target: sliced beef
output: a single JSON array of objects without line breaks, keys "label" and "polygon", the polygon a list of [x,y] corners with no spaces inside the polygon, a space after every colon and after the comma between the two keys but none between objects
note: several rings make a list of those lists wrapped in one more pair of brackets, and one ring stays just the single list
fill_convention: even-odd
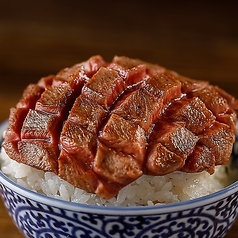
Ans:
[{"label": "sliced beef", "polygon": [[214,88],[221,97],[225,98],[227,102],[230,107],[229,109],[233,109],[237,110],[238,108],[237,102],[235,98],[231,95],[229,94],[225,91],[217,86],[214,86]]},{"label": "sliced beef", "polygon": [[99,181],[98,182],[98,177],[93,170],[87,168],[83,162],[79,159],[70,154],[63,149],[62,149],[58,159],[58,175],[62,178],[75,186],[83,189],[86,191],[93,193],[97,189]]},{"label": "sliced beef", "polygon": [[121,67],[126,70],[129,70],[136,67],[140,65],[145,65],[145,64],[142,60],[138,59],[132,59],[128,57],[124,56],[114,56],[113,60],[112,58],[112,63],[116,65],[117,67]]},{"label": "sliced beef", "polygon": [[236,111],[232,110],[230,110],[226,113],[220,114],[219,117],[219,121],[225,124],[229,125],[229,126],[233,131],[235,134],[237,129],[236,125],[237,115]]},{"label": "sliced beef", "polygon": [[60,144],[62,148],[70,154],[74,155],[77,158],[83,161],[83,163],[89,167],[90,167],[93,160],[94,160],[95,154],[96,142],[97,144],[96,138],[97,140],[96,134],[94,134],[82,127],[68,120],[69,121],[66,121],[63,127],[62,132],[60,136]]},{"label": "sliced beef", "polygon": [[210,148],[204,145],[196,145],[196,146],[192,154],[188,156],[188,157],[185,162],[185,164],[181,169],[181,171],[188,172],[199,172],[206,171],[211,174],[215,173],[214,172],[216,163],[214,154]]},{"label": "sliced beef", "polygon": [[133,69],[132,70],[142,65],[144,65],[146,68],[147,77],[152,76],[152,77],[161,73],[165,72],[166,70],[165,68],[157,64],[154,64],[143,61],[139,59],[132,59],[128,57],[124,56],[115,56],[112,61],[113,64],[115,64],[114,68],[115,67],[121,67],[124,69],[129,70]]},{"label": "sliced beef", "polygon": [[184,166],[185,160],[185,159],[173,152],[166,148],[167,147],[158,142],[154,142],[149,145],[148,149],[148,153],[146,157],[147,158],[145,164],[145,173],[151,174],[154,175],[164,175],[172,172],[178,170]]},{"label": "sliced beef", "polygon": [[143,174],[141,164],[130,155],[120,152],[118,152],[106,146],[101,143],[99,143],[99,144],[93,167],[93,169],[97,174],[106,179],[110,181],[124,185],[131,183],[133,181],[139,177]]},{"label": "sliced beef", "polygon": [[8,127],[5,134],[4,143],[3,145],[5,150],[9,156],[11,158],[19,162],[21,162],[21,159],[19,153],[18,147],[18,143],[21,139],[21,130],[23,122],[28,112],[28,109],[26,108],[12,108],[11,107],[10,112]]},{"label": "sliced beef", "polygon": [[46,113],[30,109],[27,114],[23,123],[21,131],[21,138],[24,139],[36,139],[45,140],[49,141],[53,143],[58,143],[58,135],[60,130],[61,124],[60,124],[57,116],[52,114],[46,114]]},{"label": "sliced beef", "polygon": [[82,94],[95,101],[106,109],[108,109],[112,106],[114,102],[118,97],[124,90],[125,88],[125,84],[122,78],[117,71],[103,67],[101,67],[92,77],[85,85],[83,89]]},{"label": "sliced beef", "polygon": [[23,161],[21,160],[18,148],[18,143],[21,139],[21,132],[22,126],[26,116],[28,113],[28,111],[34,108],[37,101],[41,96],[45,89],[36,84],[29,84],[23,92],[21,99],[20,99],[15,108],[10,108],[9,122],[7,130],[5,134],[5,138],[4,147],[6,151],[10,157],[11,158],[19,162]]},{"label": "sliced beef", "polygon": [[207,81],[199,81],[182,76],[157,64],[153,64],[137,59],[133,59],[123,56],[115,56],[111,62],[107,62],[100,56],[94,56],[86,61],[61,70],[56,74],[41,78],[36,84],[30,84],[23,93],[22,97],[14,108],[10,110],[9,122],[3,145],[7,154],[14,160],[44,171],[51,171],[75,186],[108,199],[118,194],[119,190],[144,174],[159,176],[176,171],[182,171],[188,173],[206,171],[210,174],[214,173],[216,165],[226,164],[229,160],[235,136],[238,104],[237,100],[219,87],[210,85]]},{"label": "sliced beef", "polygon": [[105,61],[104,60],[100,55],[96,55],[91,57],[87,60],[81,63],[78,64],[83,66],[83,72],[90,78],[102,67],[107,67],[108,63]]},{"label": "sliced beef", "polygon": [[162,98],[164,106],[164,107],[168,105],[173,99],[180,98],[182,93],[181,92],[181,83],[171,74],[167,72],[166,73],[162,73],[153,77],[151,77],[147,80],[145,85],[144,88],[153,95],[158,98]]},{"label": "sliced beef", "polygon": [[57,115],[59,117],[65,118],[70,108],[73,94],[73,90],[70,88],[68,84],[66,84],[62,83],[62,84],[56,87],[50,87],[45,90],[42,94],[40,98],[37,102],[34,109],[48,113]]},{"label": "sliced beef", "polygon": [[20,157],[21,162],[30,166],[44,171],[48,171],[56,173],[58,173],[58,157],[59,153],[58,149],[58,145],[47,141],[39,140],[22,140],[18,142],[18,146]]},{"label": "sliced beef", "polygon": [[80,94],[82,88],[86,81],[89,79],[85,73],[83,69],[83,66],[79,65],[76,65],[70,68],[66,68],[62,70],[56,74],[52,81],[52,87],[59,87],[63,85],[64,84],[70,88],[71,90],[75,92],[75,94]]},{"label": "sliced beef", "polygon": [[228,125],[221,123],[220,123],[216,121],[213,125],[206,130],[202,135],[200,135],[199,143],[200,143],[210,148],[210,149],[213,153],[215,157],[215,164],[218,165],[226,164],[228,161],[230,156],[230,152],[232,149],[233,144],[235,140],[234,134],[233,132]]},{"label": "sliced beef", "polygon": [[108,115],[108,111],[94,101],[88,98],[81,95],[76,99],[68,117],[70,121],[72,121],[86,129],[95,134],[97,134],[99,130],[100,126],[103,122],[104,118]]},{"label": "sliced beef", "polygon": [[115,114],[112,114],[100,134],[99,138],[103,143],[109,147],[114,149],[119,152],[124,152],[122,153],[128,154],[136,158],[141,165],[143,164],[146,148],[146,140],[145,131],[138,125]]},{"label": "sliced beef", "polygon": [[117,71],[125,81],[127,87],[132,87],[136,85],[141,83],[148,77],[146,73],[146,65],[142,63],[142,62],[138,60],[134,60],[133,62],[128,58],[126,58],[126,57],[122,59],[119,57],[114,57],[114,59],[113,61],[108,67],[113,69]]},{"label": "sliced beef", "polygon": [[101,177],[97,177],[98,181],[97,187],[94,193],[95,193],[99,196],[103,198],[111,198],[117,195],[120,190],[121,189],[125,186],[124,185],[117,183],[115,183],[109,180],[105,179],[104,179]]},{"label": "sliced beef", "polygon": [[220,95],[215,87],[209,85],[207,87],[197,91],[193,92],[193,95],[199,97],[205,104],[208,109],[211,110],[216,117],[218,119],[219,119],[219,115],[228,112],[230,107],[227,101],[224,97]]},{"label": "sliced beef", "polygon": [[201,90],[209,86],[209,82],[205,81],[191,79],[180,75],[174,72],[170,72],[175,75],[177,79],[181,82],[181,86],[182,92],[188,95],[188,96],[194,92]]},{"label": "sliced beef", "polygon": [[151,128],[152,124],[160,117],[163,106],[163,104],[162,99],[157,99],[151,94],[146,90],[143,88],[137,90],[124,95],[118,102],[115,106],[112,112],[123,117],[123,118],[139,125],[148,133]]},{"label": "sliced beef", "polygon": [[205,129],[209,127],[214,123],[216,118],[213,114],[206,106],[198,97],[189,98],[185,97],[184,97],[180,99],[182,100],[178,100],[172,104],[171,105],[166,112],[166,117],[173,120],[173,121],[184,122],[186,126],[186,128],[196,135],[201,134]]},{"label": "sliced beef", "polygon": [[8,127],[5,134],[4,142],[12,142],[16,141],[17,142],[21,140],[21,131],[22,125],[27,114],[30,109],[22,108],[11,108],[10,110],[10,114],[8,123]]},{"label": "sliced beef", "polygon": [[164,121],[161,121],[157,122],[152,133],[150,137],[149,143],[153,143],[156,142],[160,143],[166,147],[169,150],[175,153],[185,159],[193,152],[195,146],[199,139],[198,136],[194,135],[192,132],[185,128],[184,124],[182,123]]}]

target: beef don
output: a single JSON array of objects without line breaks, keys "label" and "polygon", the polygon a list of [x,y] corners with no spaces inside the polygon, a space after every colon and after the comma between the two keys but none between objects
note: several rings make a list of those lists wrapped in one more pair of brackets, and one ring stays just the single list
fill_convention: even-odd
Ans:
[{"label": "beef don", "polygon": [[145,174],[160,176],[176,171],[183,171],[189,173],[204,171],[212,174],[216,165],[226,164],[229,160],[235,136],[237,100],[217,86],[212,86],[206,81],[199,81],[187,78],[158,65],[149,63],[136,59],[115,56],[111,62],[107,62],[100,56],[94,56],[86,61],[60,71],[56,74],[41,78],[36,84],[30,84],[23,93],[22,97],[15,107],[10,109],[9,123],[3,145],[7,153],[12,159],[44,171],[51,171],[75,186],[107,199],[116,195],[120,189]]}]

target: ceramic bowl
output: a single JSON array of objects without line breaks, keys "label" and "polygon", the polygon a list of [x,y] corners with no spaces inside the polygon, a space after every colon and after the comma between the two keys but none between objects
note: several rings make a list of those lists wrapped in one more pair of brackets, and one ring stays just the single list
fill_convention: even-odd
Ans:
[{"label": "ceramic bowl", "polygon": [[[20,231],[25,237],[38,238],[36,237],[59,238],[71,238],[75,237],[88,238],[105,238],[109,237],[118,238],[136,237],[140,238],[179,237],[221,238],[225,235],[236,219],[238,214],[238,180],[222,190],[207,196],[188,201],[158,206],[136,207],[104,207],[89,205],[84,205],[73,203],[63,201],[41,195],[28,190],[16,184],[0,172],[0,193],[4,203],[13,221]],[[0,134],[6,127],[6,122],[0,126]]]}]

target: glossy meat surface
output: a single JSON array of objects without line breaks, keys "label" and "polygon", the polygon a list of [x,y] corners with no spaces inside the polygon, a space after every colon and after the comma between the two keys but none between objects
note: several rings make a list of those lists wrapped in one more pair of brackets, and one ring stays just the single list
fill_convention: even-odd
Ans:
[{"label": "glossy meat surface", "polygon": [[223,90],[204,81],[199,81],[182,76],[161,66],[123,56],[115,56],[111,62],[107,62],[100,56],[94,56],[86,61],[61,70],[56,74],[41,78],[36,84],[30,84],[25,90],[16,107],[10,110],[9,125],[7,129],[3,146],[10,157],[15,160],[45,171],[51,171],[75,186],[107,199],[116,195],[120,189],[138,178],[143,174],[161,176],[178,170],[190,173],[206,171],[212,175],[216,165],[226,164],[229,160],[235,136],[237,100]]}]

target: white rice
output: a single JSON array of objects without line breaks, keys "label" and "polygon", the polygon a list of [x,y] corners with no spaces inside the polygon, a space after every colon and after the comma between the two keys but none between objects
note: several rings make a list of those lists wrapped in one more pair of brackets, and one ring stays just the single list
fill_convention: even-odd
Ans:
[{"label": "white rice", "polygon": [[215,172],[212,176],[206,172],[194,173],[191,174],[177,171],[164,176],[152,176],[144,175],[132,183],[122,189],[117,196],[109,200],[105,200],[94,194],[88,193],[81,189],[76,188],[53,173],[40,171],[23,164],[18,163],[8,157],[3,148],[0,155],[0,167],[3,173],[18,184],[37,193],[63,200],[78,203],[111,206],[138,206],[155,205],[171,203],[192,199],[213,193],[223,188],[233,182],[235,179],[233,175],[234,173],[229,166],[217,166]]}]

